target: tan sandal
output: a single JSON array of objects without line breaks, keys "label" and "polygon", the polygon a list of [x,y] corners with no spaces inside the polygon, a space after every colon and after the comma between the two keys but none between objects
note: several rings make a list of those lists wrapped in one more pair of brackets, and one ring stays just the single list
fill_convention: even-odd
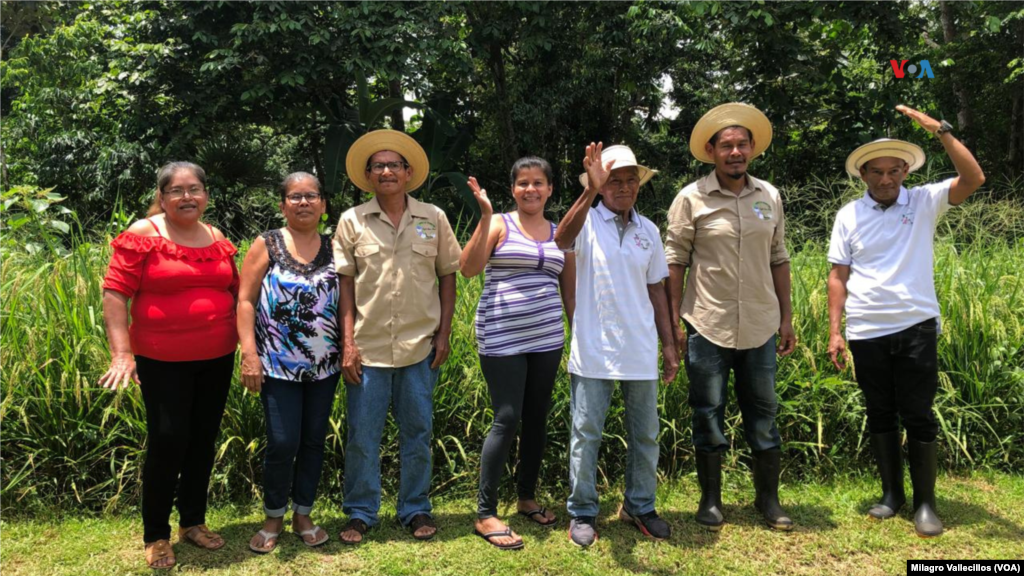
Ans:
[{"label": "tan sandal", "polygon": [[[172,568],[176,563],[176,559],[171,545],[169,540],[162,539],[145,546],[145,556],[148,567],[152,569],[161,570]],[[156,566],[156,562],[166,558],[170,558],[170,564],[163,566]]]},{"label": "tan sandal", "polygon": [[211,531],[205,524],[200,524],[192,527],[179,529],[179,541],[183,541],[188,542],[198,547],[208,550],[216,550],[221,548],[226,544],[221,536]]}]

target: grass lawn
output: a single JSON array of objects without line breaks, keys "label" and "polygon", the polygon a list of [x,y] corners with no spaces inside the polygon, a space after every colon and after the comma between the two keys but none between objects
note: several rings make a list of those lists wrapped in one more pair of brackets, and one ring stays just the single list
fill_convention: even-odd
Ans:
[{"label": "grass lawn", "polygon": [[[773,575],[778,574],[906,574],[906,559],[1024,559],[1024,476],[986,473],[940,478],[938,508],[947,530],[941,538],[926,540],[915,537],[910,512],[905,508],[899,517],[885,522],[869,521],[864,513],[877,494],[876,483],[868,476],[839,479],[826,484],[783,485],[783,502],[798,526],[793,533],[777,533],[765,528],[753,510],[750,480],[733,472],[724,496],[727,525],[718,535],[702,530],[692,519],[699,493],[692,477],[660,487],[658,509],[674,528],[671,541],[652,543],[614,517],[621,492],[606,490],[599,524],[600,538],[594,547],[582,551],[568,542],[566,515],[561,504],[553,506],[561,519],[556,529],[546,529],[514,516],[510,525],[525,538],[526,549],[512,552],[496,550],[472,534],[474,499],[434,499],[440,531],[434,541],[420,544],[394,523],[393,508],[384,511],[382,525],[369,533],[367,542],[357,547],[343,546],[336,537],[344,518],[338,508],[321,509],[314,518],[330,532],[332,540],[322,548],[306,549],[295,536],[285,534],[276,552],[262,557],[248,551],[247,542],[262,521],[258,506],[217,508],[208,517],[209,525],[228,539],[226,548],[210,553],[187,545],[174,545],[180,573],[217,575],[422,574],[542,574],[546,575],[671,574]],[[141,519],[135,514],[80,519],[68,514],[58,519],[6,517],[1,524],[0,568],[4,576],[149,574],[143,563]],[[502,515],[515,511],[508,504]]]}]

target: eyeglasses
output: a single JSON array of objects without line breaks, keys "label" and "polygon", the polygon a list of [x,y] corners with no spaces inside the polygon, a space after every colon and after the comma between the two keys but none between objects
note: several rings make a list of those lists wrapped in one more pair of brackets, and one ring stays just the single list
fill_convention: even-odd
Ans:
[{"label": "eyeglasses", "polygon": [[302,203],[303,200],[310,204],[315,204],[319,202],[321,198],[321,194],[317,193],[306,193],[302,194],[291,194],[286,196],[286,200],[291,204],[297,205]]},{"label": "eyeglasses", "polygon": [[396,172],[408,168],[408,163],[395,161],[386,163],[378,162],[372,163],[367,166],[367,170],[375,174],[382,174],[385,168],[392,172]]},{"label": "eyeglasses", "polygon": [[181,198],[187,193],[194,198],[204,197],[208,194],[205,188],[197,186],[194,186],[187,189],[179,187],[171,188],[162,193],[170,198]]}]

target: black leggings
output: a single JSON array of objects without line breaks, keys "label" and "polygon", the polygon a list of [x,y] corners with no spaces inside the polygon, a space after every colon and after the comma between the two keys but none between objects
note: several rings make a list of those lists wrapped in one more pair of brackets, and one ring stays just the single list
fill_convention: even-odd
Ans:
[{"label": "black leggings", "polygon": [[144,543],[170,538],[169,517],[177,495],[176,506],[179,512],[179,526],[187,527],[205,523],[208,487],[215,456],[215,443],[224,411],[234,367],[234,353],[216,359],[179,362],[167,362],[136,356],[136,364],[147,415],[147,450],[143,473],[142,511],[144,526]]},{"label": "black leggings", "polygon": [[497,515],[498,491],[503,470],[520,420],[522,425],[517,472],[518,499],[533,499],[546,443],[546,425],[555,378],[562,358],[562,349],[552,351],[522,354],[511,356],[480,356],[481,369],[487,382],[494,413],[494,422],[483,445],[481,457],[481,470],[478,499],[478,518],[487,518]]}]

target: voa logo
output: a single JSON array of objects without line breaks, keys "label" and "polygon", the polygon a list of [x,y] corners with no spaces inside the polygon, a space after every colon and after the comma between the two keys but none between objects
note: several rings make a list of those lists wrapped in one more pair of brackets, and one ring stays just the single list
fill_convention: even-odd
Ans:
[{"label": "voa logo", "polygon": [[896,78],[904,78],[907,73],[912,75],[916,73],[920,70],[920,72],[915,78],[919,79],[925,77],[930,78],[934,78],[934,74],[928,60],[921,60],[919,65],[914,64],[906,65],[909,60],[890,60],[893,71]]}]

